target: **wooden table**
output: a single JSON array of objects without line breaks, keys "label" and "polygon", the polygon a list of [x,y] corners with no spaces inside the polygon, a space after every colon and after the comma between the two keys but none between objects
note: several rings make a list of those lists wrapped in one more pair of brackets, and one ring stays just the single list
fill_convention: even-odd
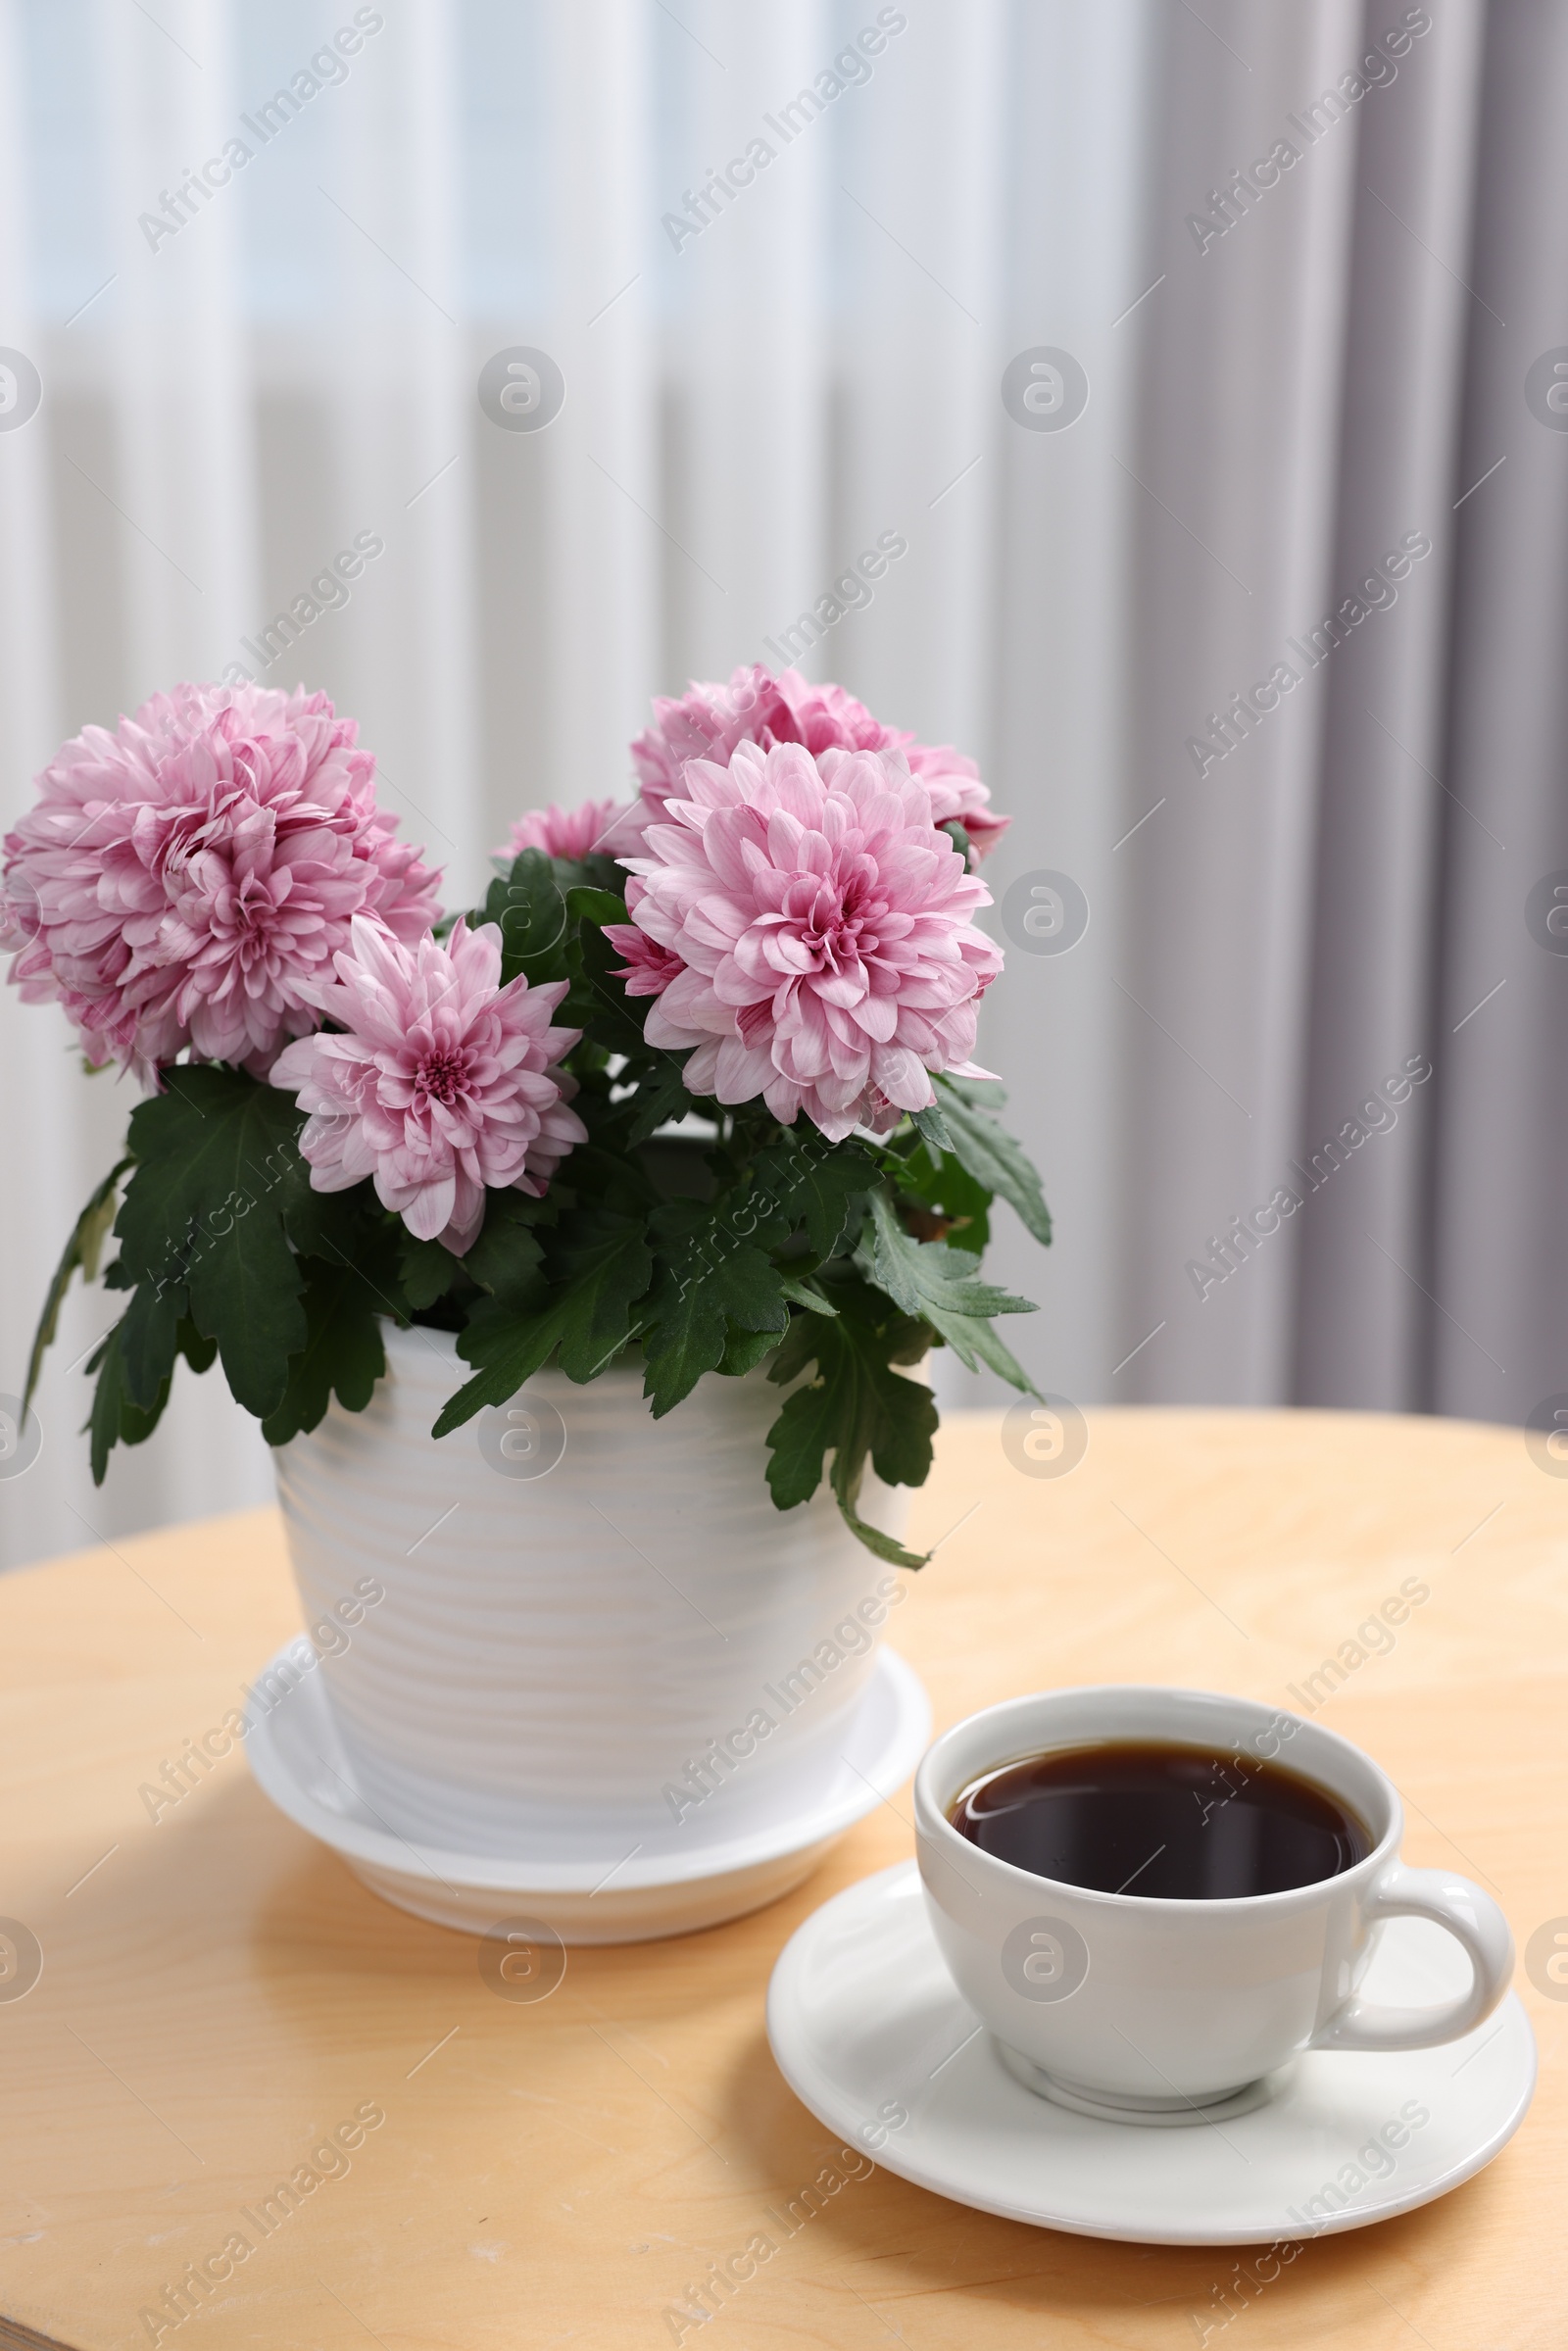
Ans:
[{"label": "wooden table", "polygon": [[[384,1906],[264,1799],[238,1751],[155,1825],[136,1790],[237,1699],[240,1685],[298,1622],[276,1519],[264,1511],[124,1542],[0,1581],[0,1911],[26,1924],[45,1954],[41,1981],[0,2015],[0,2341],[108,2351],[152,2340],[140,2313],[242,2226],[238,2216],[366,2106],[386,2118],[165,2344],[323,2351],[668,2345],[684,2288],[814,2177],[832,2142],[780,2082],[763,2035],[763,1988],[783,1940],[828,1893],[912,1851],[907,1793],[877,1811],[798,1894],[734,1926],[660,1945],[573,1951],[561,1989],[538,2006],[497,1999],[478,1977],[475,1942]],[[1300,1413],[1094,1412],[1087,1459],[1061,1479],[1026,1478],[1008,1463],[991,1416],[949,1420],[915,1527],[927,1542],[961,1524],[895,1619],[899,1645],[927,1678],[939,1728],[981,1704],[1037,1687],[1115,1678],[1209,1685],[1282,1703],[1408,1577],[1431,1588],[1386,1652],[1354,1667],[1321,1711],[1389,1768],[1407,1799],[1411,1860],[1459,1867],[1495,1885],[1520,1941],[1568,1909],[1563,1722],[1568,1683],[1568,1485],[1540,1470],[1517,1432],[1427,1420]],[[688,2343],[737,2350],[1195,2345],[1234,2256],[1081,2240],[982,2216],[876,2172],[848,2185]],[[1543,2082],[1527,2125],[1492,2168],[1438,2206],[1310,2247],[1226,2333],[1232,2346],[1352,2344],[1360,2351],[1559,2351],[1568,2329],[1562,2204],[1568,2006],[1527,1979],[1517,1978],[1542,2043]]]}]

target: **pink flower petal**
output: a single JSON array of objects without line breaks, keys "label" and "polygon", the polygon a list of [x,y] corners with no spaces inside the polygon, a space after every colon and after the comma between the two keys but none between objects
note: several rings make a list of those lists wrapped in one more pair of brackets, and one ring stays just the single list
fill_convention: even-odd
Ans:
[{"label": "pink flower petal", "polygon": [[781,740],[737,740],[726,765],[710,756],[673,762],[643,833],[628,904],[640,951],[618,938],[631,976],[660,957],[659,990],[643,1031],[650,1045],[693,1050],[684,1074],[689,1091],[734,1104],[761,1096],[778,1118],[791,1122],[801,1111],[836,1140],[864,1124],[883,1131],[934,1100],[930,1073],[966,1059],[973,1047],[975,1004],[1002,962],[999,949],[973,926],[972,915],[991,899],[937,823],[930,788],[910,771],[902,744],[863,713],[830,705],[800,725],[778,705]]}]

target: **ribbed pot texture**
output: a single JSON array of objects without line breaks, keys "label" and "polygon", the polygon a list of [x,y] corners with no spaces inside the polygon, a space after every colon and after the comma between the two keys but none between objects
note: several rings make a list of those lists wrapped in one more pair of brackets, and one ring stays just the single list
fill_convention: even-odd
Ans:
[{"label": "ribbed pot texture", "polygon": [[[825,1490],[795,1511],[776,1511],[765,1485],[765,1434],[782,1401],[765,1377],[706,1378],[670,1416],[653,1421],[635,1369],[614,1367],[587,1386],[542,1373],[516,1401],[530,1420],[489,1415],[436,1443],[430,1425],[466,1374],[449,1334],[386,1326],[388,1372],[362,1414],[332,1404],[320,1425],[274,1454],[287,1538],[308,1626],[337,1625],[318,1641],[329,1700],[362,1793],[397,1834],[454,1853],[618,1860],[636,1842],[649,1852],[744,1836],[789,1818],[832,1780],[848,1717],[866,1688],[880,1617],[901,1580],[851,1537]],[[902,1519],[904,1497],[868,1480],[863,1506],[890,1530]],[[371,1578],[384,1592],[350,1628],[356,1586]],[[710,1748],[761,1713],[771,1725],[730,1744],[726,1761]],[[565,1450],[544,1476],[514,1474],[554,1452],[564,1425]]]}]

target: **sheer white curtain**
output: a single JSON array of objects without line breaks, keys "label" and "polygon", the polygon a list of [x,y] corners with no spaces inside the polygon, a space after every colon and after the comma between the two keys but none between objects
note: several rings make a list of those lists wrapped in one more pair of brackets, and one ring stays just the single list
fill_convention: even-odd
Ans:
[{"label": "sheer white curtain", "polygon": [[[1018,1117],[1046,1166],[1062,1241],[1044,1262],[1013,1247],[1011,1271],[1046,1306],[1023,1340],[1040,1374],[1085,1395],[1139,1335],[1117,1284],[1118,999],[1104,976],[1119,932],[1112,846],[1145,806],[1129,776],[1123,641],[1133,585],[1130,450],[1147,268],[1148,127],[1157,43],[1148,1],[816,0],[760,9],[748,0],[285,1],[261,12],[231,0],[0,0],[0,344],[31,356],[45,383],[39,413],[0,438],[0,807],[14,814],[58,740],[183,676],[216,676],[287,611],[299,632],[268,681],[325,687],[380,756],[383,797],[448,872],[451,903],[477,893],[487,850],[521,807],[622,790],[648,696],[760,657],[881,533],[906,541],[864,605],[834,624],[804,665],[852,685],[888,717],[974,751],[1016,824],[996,877],[1049,864],[1093,876],[1093,954],[1017,963],[987,1047],[1014,1075]],[[85,1467],[83,1360],[114,1301],[75,1292],[38,1399],[44,1449],[24,1476],[0,1479],[0,1558],[7,1563],[268,1494],[266,1448],[216,1379],[181,1379],[162,1429],[93,1491]],[[81,1075],[61,1018],[0,990],[7,1123],[0,1154],[0,1390],[17,1394],[47,1271],[134,1102],[128,1086]],[[1020,432],[997,391],[1006,361],[1032,344],[1067,346],[1091,375],[1091,410],[1068,433]],[[567,384],[562,414],[542,432],[500,431],[475,397],[484,361],[514,343],[547,349]],[[773,159],[679,247],[662,223],[759,137]],[[172,235],[140,225],[234,136],[253,153]],[[313,580],[360,534],[381,542],[342,606],[300,619]]]}]

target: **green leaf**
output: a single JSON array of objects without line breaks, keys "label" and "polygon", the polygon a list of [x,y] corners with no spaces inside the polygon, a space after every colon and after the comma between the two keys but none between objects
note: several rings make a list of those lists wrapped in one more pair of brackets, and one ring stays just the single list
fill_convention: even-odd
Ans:
[{"label": "green leaf", "polygon": [[501,1297],[482,1298],[458,1341],[458,1354],[478,1368],[449,1401],[434,1426],[434,1436],[445,1436],[486,1406],[503,1404],[559,1350],[561,1368],[581,1384],[598,1374],[631,1338],[630,1309],[647,1289],[655,1267],[644,1219],[594,1206],[564,1218],[551,1255],[556,1284],[535,1311],[519,1312]]},{"label": "green leaf", "polygon": [[835,1316],[839,1310],[814,1286],[786,1275],[780,1275],[780,1290],[786,1298],[815,1314],[830,1317]]},{"label": "green leaf", "polygon": [[[612,975],[624,958],[594,921],[584,921],[567,948],[567,964],[572,976],[572,990],[558,1018],[580,1026],[595,1046],[624,1057],[625,1066],[616,1079],[617,1089],[630,1090],[619,1104],[626,1144],[634,1146],[648,1139],[661,1124],[690,1112],[694,1099],[684,1084],[683,1070],[690,1053],[668,1052],[648,1046],[643,1033],[644,1012],[626,996],[624,983]],[[614,919],[625,920],[625,906],[617,900]],[[569,904],[594,894],[572,891]]]},{"label": "green leaf", "polygon": [[547,854],[531,848],[522,852],[514,861],[507,876],[493,881],[475,921],[498,923],[502,936],[502,985],[521,974],[531,983],[567,976],[566,950],[568,927],[567,906]]},{"label": "green leaf", "polygon": [[762,1246],[776,1247],[802,1226],[818,1260],[832,1255],[843,1234],[855,1200],[872,1190],[879,1181],[878,1165],[860,1146],[848,1142],[835,1146],[790,1136],[758,1151],[752,1165],[750,1182],[715,1207],[715,1217],[738,1235],[754,1237]]},{"label": "green leaf", "polygon": [[765,1330],[761,1332],[731,1331],[723,1356],[714,1368],[721,1376],[740,1377],[755,1369],[778,1344],[777,1335]]},{"label": "green leaf", "polygon": [[931,1553],[917,1554],[909,1550],[893,1536],[860,1518],[855,1504],[855,1498],[839,1493],[835,1483],[835,1493],[841,1514],[853,1534],[875,1555],[893,1565],[917,1570],[928,1562]]},{"label": "green leaf", "polygon": [[[172,1389],[172,1358],[147,1408],[140,1407],[128,1394],[123,1347],[128,1312],[97,1346],[85,1369],[98,1377],[88,1423],[91,1467],[94,1485],[102,1485],[110,1452],[117,1442],[134,1445],[147,1441],[158,1424]],[[216,1355],[214,1343],[204,1340],[187,1318],[178,1325],[175,1354],[183,1353],[196,1373],[206,1372]]]},{"label": "green leaf", "polygon": [[717,1368],[726,1352],[732,1329],[779,1338],[788,1327],[789,1311],[782,1293],[780,1273],[761,1249],[712,1226],[709,1209],[694,1201],[674,1201],[655,1213],[654,1230],[667,1232],[675,1220],[671,1211],[695,1211],[701,1228],[662,1259],[645,1309],[646,1395],[658,1419],[687,1396],[704,1372]]},{"label": "green leaf", "polygon": [[671,1057],[655,1065],[637,1080],[635,1095],[630,1100],[631,1116],[627,1130],[627,1143],[634,1147],[650,1139],[661,1125],[680,1118],[692,1108],[693,1099],[684,1082],[684,1059]]},{"label": "green leaf", "polygon": [[934,1151],[951,1152],[954,1149],[953,1139],[945,1122],[939,1104],[934,1103],[929,1107],[910,1113],[912,1122],[921,1137]]},{"label": "green leaf", "polygon": [[290,1358],[306,1345],[306,1321],[298,1298],[304,1281],[285,1235],[282,1204],[286,1197],[305,1213],[297,1137],[304,1118],[289,1096],[236,1070],[204,1064],[166,1070],[164,1092],[140,1103],[130,1119],[129,1142],[138,1162],[116,1223],[122,1274],[160,1290],[182,1283],[188,1292],[190,1317],[203,1337],[217,1340],[228,1385],[239,1403],[262,1419],[278,1407],[288,1383]]},{"label": "green leaf", "polygon": [[790,1395],[766,1437],[770,1454],[766,1479],[776,1507],[784,1511],[809,1499],[821,1483],[827,1453],[839,1443],[844,1402],[840,1385],[846,1362],[837,1349],[824,1349],[826,1357],[815,1381]]},{"label": "green leaf", "polygon": [[602,927],[608,923],[624,924],[629,919],[624,898],[613,891],[583,885],[567,887],[565,894],[565,905],[568,917],[574,922],[584,922]]},{"label": "green leaf", "polygon": [[[318,1255],[338,1262],[371,1255],[384,1260],[389,1290],[395,1288],[397,1277],[396,1249],[385,1247],[389,1213],[380,1208],[368,1181],[341,1192],[321,1192],[312,1186],[310,1166],[299,1152],[297,1135],[271,1154],[270,1168],[273,1186],[270,1194],[290,1241],[301,1255]],[[395,1303],[389,1295],[388,1311]]]},{"label": "green leaf", "polygon": [[1005,1105],[1008,1099],[1006,1091],[1001,1081],[993,1078],[961,1078],[951,1072],[942,1072],[939,1083],[969,1106],[982,1108],[994,1114]]},{"label": "green leaf", "polygon": [[624,958],[598,926],[582,925],[566,949],[566,965],[573,982],[570,995],[558,1019],[584,1027],[585,1034],[612,1052],[658,1062],[668,1059],[644,1044],[642,1022],[625,994],[624,984],[612,975]]},{"label": "green leaf", "polygon": [[363,1411],[387,1365],[377,1318],[377,1298],[356,1266],[307,1260],[303,1304],[308,1333],[304,1348],[291,1359],[287,1386],[280,1405],[262,1423],[262,1434],[269,1445],[281,1446],[298,1433],[312,1429],[322,1419],[333,1392],[347,1411]]},{"label": "green leaf", "polygon": [[483,1230],[461,1262],[461,1269],[480,1287],[518,1310],[528,1311],[545,1293],[540,1269],[544,1251],[536,1227],[554,1224],[559,1214],[559,1203],[552,1200],[536,1200],[512,1190],[488,1194]]},{"label": "green leaf", "polygon": [[955,1153],[977,1183],[1008,1201],[1035,1239],[1048,1246],[1052,1237],[1052,1223],[1038,1175],[1020,1146],[988,1111],[965,1098],[977,1089],[942,1076],[937,1081]]},{"label": "green leaf", "polygon": [[901,1191],[962,1234],[960,1246],[980,1253],[987,1248],[990,1237],[990,1210],[993,1195],[976,1181],[951,1151],[932,1152],[923,1143],[906,1156],[889,1151],[883,1164]]},{"label": "green leaf", "polygon": [[103,1483],[110,1452],[116,1443],[140,1444],[150,1435],[168,1398],[169,1385],[167,1379],[149,1413],[137,1409],[130,1401],[125,1385],[122,1347],[122,1317],[95,1350],[86,1367],[98,1374],[89,1420],[91,1472],[95,1486]]},{"label": "green leaf", "polygon": [[437,1240],[419,1241],[404,1230],[399,1243],[399,1277],[407,1304],[415,1311],[428,1309],[447,1294],[463,1267],[463,1262],[455,1257]]},{"label": "green leaf", "polygon": [[846,1524],[868,1548],[897,1564],[916,1568],[925,1561],[862,1520],[857,1508],[867,1457],[885,1484],[920,1485],[928,1474],[938,1414],[931,1391],[893,1368],[895,1348],[906,1349],[915,1333],[877,1293],[851,1279],[833,1284],[841,1311],[830,1321],[819,1318],[796,1323],[769,1377],[782,1384],[798,1376],[804,1359],[817,1361],[816,1377],[789,1396],[768,1434],[768,1483],[776,1505],[783,1510],[808,1498],[821,1482],[827,1451],[834,1452],[830,1483]]},{"label": "green leaf", "polygon": [[200,1375],[209,1370],[217,1355],[217,1343],[202,1336],[188,1316],[180,1322],[178,1334],[178,1350],[186,1359],[194,1373]]},{"label": "green leaf", "polygon": [[178,1350],[179,1330],[186,1317],[186,1295],[182,1285],[171,1284],[159,1289],[145,1282],[138,1286],[118,1327],[120,1375],[126,1399],[141,1412],[156,1412],[160,1397],[167,1396]]},{"label": "green leaf", "polygon": [[1034,1393],[1032,1382],[988,1324],[994,1314],[1037,1311],[1031,1302],[978,1280],[979,1257],[942,1242],[918,1243],[904,1230],[891,1195],[881,1188],[871,1196],[872,1237],[857,1255],[860,1270],[908,1314],[931,1324],[972,1371],[983,1361],[1024,1392]]},{"label": "green leaf", "polygon": [[24,1420],[37,1385],[45,1352],[55,1340],[61,1308],[74,1272],[79,1268],[86,1282],[95,1278],[103,1242],[114,1220],[116,1192],[120,1177],[134,1163],[132,1156],[122,1157],[95,1190],[75,1221],[47,1292],[28,1361],[23,1402]]}]

